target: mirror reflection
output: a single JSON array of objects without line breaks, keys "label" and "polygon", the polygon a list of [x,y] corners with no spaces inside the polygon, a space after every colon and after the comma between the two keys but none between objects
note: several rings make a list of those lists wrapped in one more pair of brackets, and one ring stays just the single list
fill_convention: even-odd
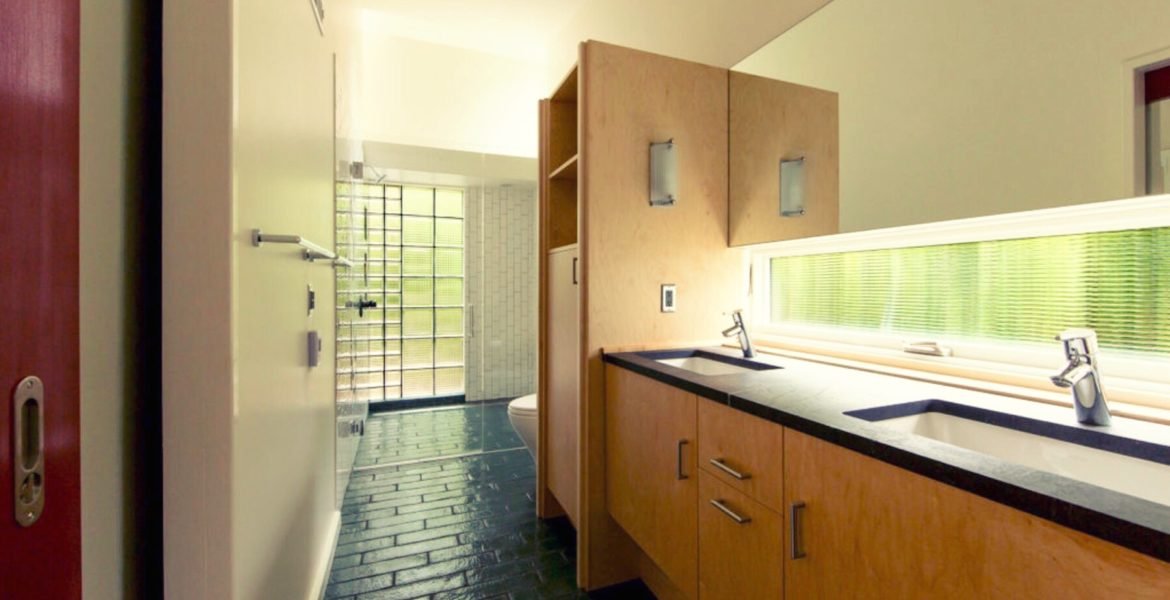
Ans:
[{"label": "mirror reflection", "polygon": [[1165,168],[1170,157],[1170,71],[1159,70],[1170,63],[1170,4],[1160,0],[1078,0],[1075,4],[1053,0],[964,2],[956,0],[835,0],[734,67],[736,71],[835,92],[839,98],[839,231],[846,232],[1113,199],[1166,191]]}]

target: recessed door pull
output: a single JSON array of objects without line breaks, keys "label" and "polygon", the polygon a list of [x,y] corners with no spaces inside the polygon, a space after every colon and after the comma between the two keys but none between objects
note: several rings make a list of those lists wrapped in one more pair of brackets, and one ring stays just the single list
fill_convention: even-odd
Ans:
[{"label": "recessed door pull", "polygon": [[712,465],[738,480],[746,480],[751,478],[750,474],[743,473],[732,468],[725,463],[722,458],[713,458],[708,462]]},{"label": "recessed door pull", "polygon": [[29,527],[37,521],[43,512],[45,499],[44,427],[44,384],[37,376],[27,376],[18,383],[13,394],[12,414],[14,494],[14,518],[21,527]]},{"label": "recessed door pull", "polygon": [[708,502],[713,506],[722,512],[738,524],[743,525],[751,522],[751,518],[740,515],[724,504],[722,500],[713,499]]}]

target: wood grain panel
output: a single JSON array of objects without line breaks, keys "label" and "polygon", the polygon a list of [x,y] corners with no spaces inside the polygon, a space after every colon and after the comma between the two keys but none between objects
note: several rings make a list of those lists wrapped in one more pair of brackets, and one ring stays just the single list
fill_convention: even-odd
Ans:
[{"label": "wood grain panel", "polygon": [[549,163],[550,169],[556,169],[578,153],[578,132],[577,127],[578,115],[577,111],[578,105],[576,101],[550,101],[550,130]]},{"label": "wood grain panel", "polygon": [[538,181],[539,199],[539,243],[538,266],[539,271],[538,346],[538,383],[537,388],[538,424],[538,436],[536,453],[537,481],[537,515],[541,518],[549,518],[561,515],[564,511],[549,489],[547,467],[549,427],[548,413],[549,379],[547,355],[549,330],[548,311],[548,287],[549,277],[548,252],[550,245],[548,174],[549,170],[549,99],[539,101],[539,175]]},{"label": "wood grain panel", "polygon": [[[579,536],[579,581],[589,590],[636,576],[638,562],[622,530],[613,526],[605,505],[605,373],[600,353],[601,347],[675,342],[717,335],[724,325],[724,313],[740,302],[740,253],[727,247],[727,70],[588,41],[581,55],[579,106],[582,117],[578,180],[581,187],[581,243],[584,378],[582,384],[582,529]],[[673,138],[679,151],[679,202],[671,208],[649,207],[649,143]],[[659,313],[659,286],[664,282],[677,284],[678,312]]]},{"label": "wood grain panel", "polygon": [[[730,200],[729,245],[733,246],[829,234],[838,232],[839,162],[838,139],[838,97],[836,93],[731,71],[729,78],[729,196]],[[805,214],[798,217],[781,217],[779,213],[779,160],[797,158],[805,156]]]},{"label": "wood grain panel", "polygon": [[549,220],[549,242],[551,248],[558,248],[577,243],[578,239],[578,197],[577,182],[572,179],[563,179],[559,178],[547,181]]},{"label": "wood grain panel", "polygon": [[574,245],[551,252],[549,259],[549,342],[547,347],[549,376],[548,399],[545,405],[548,411],[548,449],[546,453],[548,486],[574,525],[578,526],[577,496],[578,492],[579,378],[579,345],[580,325],[578,285],[573,282],[578,248]]},{"label": "wood grain panel", "polygon": [[876,591],[889,598],[1170,598],[1170,564],[1154,559],[791,430],[785,431],[785,501],[807,502],[803,520],[806,558],[786,561],[786,599],[872,597]]},{"label": "wood grain panel", "polygon": [[695,467],[696,411],[697,396],[629,371],[610,365],[606,373],[606,447],[607,501],[610,513],[671,581],[690,599],[697,596],[697,472]]},{"label": "wood grain panel", "polygon": [[[783,550],[784,526],[781,514],[770,509],[723,483],[705,471],[700,471],[698,516],[699,530],[699,599],[705,600],[778,599],[782,597],[784,560]],[[711,500],[718,500],[742,517],[750,520],[745,523],[738,523],[711,504]]]},{"label": "wood grain panel", "polygon": [[[727,485],[778,511],[783,510],[783,427],[715,402],[703,400],[698,405],[698,458],[700,467]],[[745,480],[739,480],[710,464],[712,459],[720,459],[728,466],[750,477]]]}]

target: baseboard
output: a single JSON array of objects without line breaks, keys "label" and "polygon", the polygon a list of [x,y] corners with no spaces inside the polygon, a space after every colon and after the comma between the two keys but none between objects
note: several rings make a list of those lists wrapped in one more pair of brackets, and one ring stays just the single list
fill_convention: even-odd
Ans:
[{"label": "baseboard", "polygon": [[330,515],[330,527],[331,535],[327,536],[328,547],[322,549],[314,577],[313,584],[310,588],[308,600],[324,600],[326,591],[329,581],[329,576],[331,571],[341,527],[341,515],[340,510],[335,510]]}]

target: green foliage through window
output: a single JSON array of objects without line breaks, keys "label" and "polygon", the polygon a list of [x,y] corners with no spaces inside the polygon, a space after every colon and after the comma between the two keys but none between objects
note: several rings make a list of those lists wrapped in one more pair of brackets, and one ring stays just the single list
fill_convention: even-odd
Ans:
[{"label": "green foliage through window", "polygon": [[770,262],[771,322],[830,326],[895,333],[944,335],[957,338],[1048,342],[1065,327],[1095,328],[1103,347],[1145,352],[1170,353],[1170,227],[1021,239],[772,258]]}]

